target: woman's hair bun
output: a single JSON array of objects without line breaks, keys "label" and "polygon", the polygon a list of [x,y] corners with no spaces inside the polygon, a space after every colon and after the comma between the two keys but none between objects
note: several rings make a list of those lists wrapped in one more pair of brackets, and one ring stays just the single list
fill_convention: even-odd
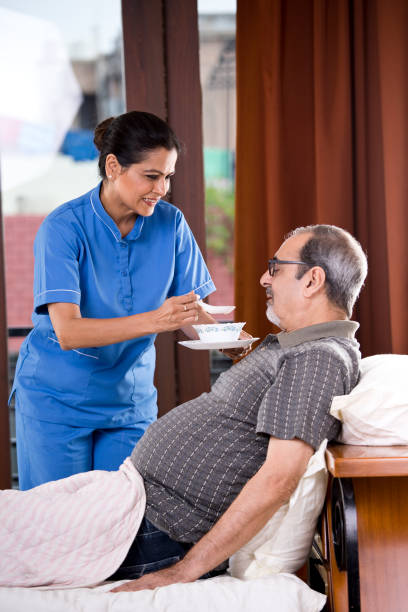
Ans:
[{"label": "woman's hair bun", "polygon": [[94,131],[94,139],[93,141],[97,149],[100,151],[102,150],[104,138],[107,130],[111,125],[115,119],[115,117],[109,117],[101,122],[97,125]]},{"label": "woman's hair bun", "polygon": [[174,133],[165,121],[153,114],[147,112],[134,110],[117,116],[106,119],[96,126],[94,134],[94,144],[100,152],[98,162],[99,173],[102,179],[106,180],[106,160],[110,153],[114,155],[122,168],[127,168],[134,164],[141,163],[151,152],[160,148],[164,148],[168,151],[176,150],[179,154],[181,146]]}]

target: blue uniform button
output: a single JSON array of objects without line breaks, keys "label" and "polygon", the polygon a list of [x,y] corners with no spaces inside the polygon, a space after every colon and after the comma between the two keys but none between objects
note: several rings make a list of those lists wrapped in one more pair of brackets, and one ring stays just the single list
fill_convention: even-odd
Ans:
[{"label": "blue uniform button", "polygon": [[128,274],[128,272],[126,271],[122,271],[122,276],[126,277]]}]

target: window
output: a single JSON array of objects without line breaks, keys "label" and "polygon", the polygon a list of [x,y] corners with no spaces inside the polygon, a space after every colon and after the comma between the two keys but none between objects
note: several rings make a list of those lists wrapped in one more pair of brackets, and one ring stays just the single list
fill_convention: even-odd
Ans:
[{"label": "window", "polygon": [[[236,122],[235,85],[235,22],[236,2],[211,2],[203,0],[198,3],[199,15],[200,50],[200,68],[203,97],[203,121],[204,165],[206,200],[206,232],[208,265],[217,288],[216,292],[208,297],[211,304],[234,304],[233,271],[234,190],[235,172],[235,126]],[[225,315],[218,318],[230,319],[232,315]]]},{"label": "window", "polygon": [[[121,13],[121,0],[71,0],[67,2],[50,2],[46,0],[0,0],[0,73],[3,85],[0,100],[0,149],[2,204],[4,217],[7,311],[9,328],[31,327],[33,271],[33,243],[36,232],[43,218],[58,205],[90,190],[98,181],[97,152],[93,144],[93,130],[97,122],[105,117],[125,111],[123,88]],[[17,353],[23,338],[9,338],[10,377],[13,378]],[[14,412],[11,406],[10,419],[12,442],[12,460],[13,486],[17,484],[17,470],[14,443]]]}]

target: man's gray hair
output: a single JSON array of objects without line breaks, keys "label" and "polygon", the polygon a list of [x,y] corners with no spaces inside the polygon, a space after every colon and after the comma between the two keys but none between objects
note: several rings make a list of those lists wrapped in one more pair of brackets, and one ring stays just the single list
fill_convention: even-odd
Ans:
[{"label": "man's gray hair", "polygon": [[[309,268],[319,266],[325,271],[326,279],[325,287],[327,296],[330,302],[341,308],[350,318],[355,304],[367,274],[367,258],[360,244],[350,233],[343,229],[332,225],[312,225],[304,227],[300,227],[291,232],[288,237],[310,232],[311,236],[302,248],[299,255],[301,261],[305,262]],[[306,271],[304,266],[299,266],[297,278],[301,278]]]}]

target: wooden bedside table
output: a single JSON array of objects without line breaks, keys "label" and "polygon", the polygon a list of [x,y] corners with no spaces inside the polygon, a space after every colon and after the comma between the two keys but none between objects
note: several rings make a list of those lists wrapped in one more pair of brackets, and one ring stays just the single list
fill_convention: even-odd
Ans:
[{"label": "wooden bedside table", "polygon": [[408,446],[374,447],[331,444],[326,451],[326,459],[329,472],[329,486],[321,524],[321,552],[325,562],[329,609],[333,612],[357,611],[368,612],[402,612],[408,609]]}]

